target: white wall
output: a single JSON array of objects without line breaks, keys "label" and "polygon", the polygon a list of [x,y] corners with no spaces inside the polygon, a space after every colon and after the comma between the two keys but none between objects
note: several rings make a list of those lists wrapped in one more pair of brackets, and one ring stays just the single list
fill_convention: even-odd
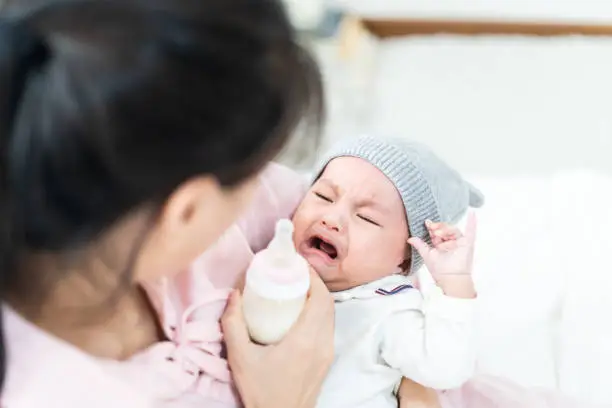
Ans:
[{"label": "white wall", "polygon": [[610,109],[612,98],[612,39],[576,37],[560,38],[539,38],[514,36],[488,37],[435,36],[390,40],[383,42],[377,56],[378,69],[374,81],[370,122],[375,133],[405,136],[428,144],[463,172],[484,175],[530,176],[571,169],[592,169],[612,175],[612,116]]}]

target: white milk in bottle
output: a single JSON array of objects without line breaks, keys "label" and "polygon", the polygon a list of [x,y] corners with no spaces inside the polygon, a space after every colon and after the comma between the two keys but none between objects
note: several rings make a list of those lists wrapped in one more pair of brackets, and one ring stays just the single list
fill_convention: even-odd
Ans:
[{"label": "white milk in bottle", "polygon": [[293,243],[293,225],[290,220],[282,219],[277,223],[274,237],[266,249],[256,254],[247,272],[243,298],[244,317],[251,337],[255,342],[266,345],[275,343],[281,340],[294,323],[302,311],[310,285],[309,266],[305,259],[298,254]]}]

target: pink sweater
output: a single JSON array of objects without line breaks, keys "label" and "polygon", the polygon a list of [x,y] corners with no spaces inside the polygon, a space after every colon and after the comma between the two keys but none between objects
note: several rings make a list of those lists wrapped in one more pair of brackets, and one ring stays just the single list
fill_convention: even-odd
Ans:
[{"label": "pink sweater", "polygon": [[14,408],[47,407],[129,408],[144,407],[233,407],[239,405],[231,386],[231,377],[223,354],[222,339],[219,323],[229,293],[248,266],[254,253],[264,248],[272,237],[276,220],[290,216],[303,196],[306,185],[303,178],[287,168],[272,164],[262,174],[260,187],[253,202],[241,219],[226,232],[215,245],[198,258],[189,269],[162,282],[146,288],[158,313],[168,341],[159,343],[125,362],[103,360],[92,357],[31,325],[9,308],[4,306],[5,329],[9,360],[6,385],[1,400],[2,407]]}]

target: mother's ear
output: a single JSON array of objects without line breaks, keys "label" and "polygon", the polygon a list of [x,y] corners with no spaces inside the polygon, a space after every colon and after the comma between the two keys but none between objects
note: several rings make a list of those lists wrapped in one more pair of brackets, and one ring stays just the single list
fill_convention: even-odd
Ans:
[{"label": "mother's ear", "polygon": [[169,196],[159,212],[149,238],[143,248],[139,261],[136,278],[140,281],[145,281],[156,278],[169,273],[176,273],[186,267],[218,239],[221,234],[235,221],[249,195],[243,196],[243,191],[248,186],[237,186],[231,189],[223,188],[213,176],[198,176],[183,183]]}]

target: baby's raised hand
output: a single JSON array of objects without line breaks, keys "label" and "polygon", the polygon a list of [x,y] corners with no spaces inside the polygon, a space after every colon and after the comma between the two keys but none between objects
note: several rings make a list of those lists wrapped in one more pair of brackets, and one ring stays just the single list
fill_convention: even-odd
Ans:
[{"label": "baby's raised hand", "polygon": [[430,246],[418,237],[409,238],[408,243],[416,249],[423,259],[425,264],[439,287],[449,296],[467,298],[472,298],[476,295],[471,274],[472,270],[476,232],[476,220],[474,214],[469,213],[465,235],[456,227],[443,223],[425,222],[433,244]]}]

